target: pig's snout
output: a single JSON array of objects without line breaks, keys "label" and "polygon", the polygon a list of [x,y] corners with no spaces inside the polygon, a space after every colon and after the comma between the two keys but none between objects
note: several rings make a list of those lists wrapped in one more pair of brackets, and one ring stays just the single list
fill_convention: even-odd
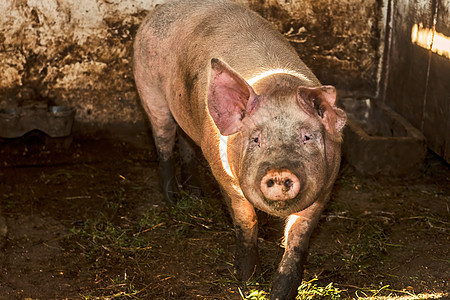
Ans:
[{"label": "pig's snout", "polygon": [[274,201],[281,201],[290,200],[296,197],[300,190],[300,181],[297,176],[287,169],[281,170],[269,170],[263,178],[262,178],[260,186],[261,191],[266,199]]}]

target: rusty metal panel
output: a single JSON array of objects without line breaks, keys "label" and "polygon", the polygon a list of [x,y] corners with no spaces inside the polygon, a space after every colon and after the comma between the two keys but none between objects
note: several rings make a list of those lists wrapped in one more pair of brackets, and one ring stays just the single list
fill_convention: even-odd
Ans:
[{"label": "rusty metal panel", "polygon": [[439,155],[443,157],[446,161],[450,162],[450,60],[436,54],[433,54],[431,60],[429,82],[423,119],[423,132],[427,139],[427,143],[430,148]]},{"label": "rusty metal panel", "polygon": [[[443,157],[446,161],[450,162],[450,58],[439,54],[430,53],[430,61],[428,83],[426,98],[424,102],[425,107],[424,110],[422,124],[422,130],[427,139],[429,147],[439,155]],[[436,21],[436,32],[450,38],[450,0],[442,0],[438,1]]]},{"label": "rusty metal panel", "polygon": [[431,0],[427,1],[419,0],[412,1],[400,0],[394,2],[392,42],[385,99],[386,103],[402,115],[416,127],[423,132],[427,140],[428,147],[441,156],[450,161],[450,64],[450,58],[431,52],[431,46],[427,47],[417,42],[413,42],[413,28],[431,32],[435,26],[436,31],[449,37],[449,16],[450,0]]},{"label": "rusty metal panel", "polygon": [[402,115],[417,128],[420,128],[422,113],[422,107],[425,94],[425,84],[427,75],[428,55],[428,51],[411,44],[411,30],[414,24],[424,21],[424,26],[430,26],[432,8],[427,1],[420,1],[426,3],[419,5],[416,0],[414,3],[406,0],[394,1],[394,15],[391,53],[388,84],[386,94],[386,103]]}]

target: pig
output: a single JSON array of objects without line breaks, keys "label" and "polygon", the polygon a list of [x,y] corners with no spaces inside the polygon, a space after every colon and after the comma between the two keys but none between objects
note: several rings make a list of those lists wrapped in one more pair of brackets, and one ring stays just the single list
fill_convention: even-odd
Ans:
[{"label": "pig", "polygon": [[157,6],[144,20],[139,28],[134,41],[133,63],[134,77],[142,105],[150,121],[159,161],[158,169],[162,191],[169,202],[176,202],[179,194],[179,185],[176,176],[173,149],[177,135],[180,143],[182,175],[188,180],[196,177],[194,157],[196,145],[200,148],[221,188],[235,227],[236,245],[234,268],[242,280],[249,280],[261,270],[257,242],[257,217],[255,209],[286,219],[284,254],[273,278],[271,299],[294,299],[301,281],[310,236],[329,197],[340,166],[342,134],[347,115],[335,105],[336,90],[333,86],[323,85],[301,60],[291,45],[271,24],[256,13],[238,4],[223,0],[178,0]]}]

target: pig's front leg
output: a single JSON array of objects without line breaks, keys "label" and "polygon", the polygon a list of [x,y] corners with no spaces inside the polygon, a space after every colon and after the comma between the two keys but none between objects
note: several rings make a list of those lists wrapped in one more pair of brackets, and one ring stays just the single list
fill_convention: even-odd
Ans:
[{"label": "pig's front leg", "polygon": [[301,283],[304,266],[307,255],[309,240],[312,232],[317,224],[320,217],[326,200],[316,202],[303,211],[289,216],[285,231],[285,237],[286,247],[283,257],[275,274],[272,286],[271,300],[286,300],[295,299],[298,287]]},{"label": "pig's front leg", "polygon": [[236,193],[230,197],[223,191],[224,196],[226,199],[232,216],[236,234],[236,246],[234,267],[239,278],[246,281],[258,275],[261,271],[258,250],[257,241],[258,223],[256,214],[253,205],[248,202],[248,200]]}]

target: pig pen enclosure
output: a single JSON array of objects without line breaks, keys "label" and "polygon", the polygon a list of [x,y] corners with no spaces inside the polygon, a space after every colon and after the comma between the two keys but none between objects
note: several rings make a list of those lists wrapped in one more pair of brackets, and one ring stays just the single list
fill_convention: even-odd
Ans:
[{"label": "pig pen enclosure", "polygon": [[[264,299],[283,251],[281,244],[284,221],[259,212],[259,243],[263,274],[247,282],[238,281],[233,272],[234,234],[231,219],[204,159],[200,155],[197,160],[203,171],[201,181],[205,196],[197,197],[187,194],[174,206],[166,205],[158,186],[156,153],[149,127],[139,103],[131,68],[132,41],[140,22],[149,10],[165,1],[101,1],[89,0],[19,1],[7,0],[0,3],[0,265],[0,299],[259,299]],[[448,299],[450,274],[450,173],[448,164],[450,139],[450,68],[449,49],[421,43],[419,37],[429,33],[448,41],[450,34],[449,0],[410,1],[370,0],[321,1],[238,0],[272,22],[289,40],[304,61],[324,84],[333,84],[339,89],[339,104],[347,110],[350,120],[344,139],[344,156],[331,199],[313,235],[299,299]]]}]

